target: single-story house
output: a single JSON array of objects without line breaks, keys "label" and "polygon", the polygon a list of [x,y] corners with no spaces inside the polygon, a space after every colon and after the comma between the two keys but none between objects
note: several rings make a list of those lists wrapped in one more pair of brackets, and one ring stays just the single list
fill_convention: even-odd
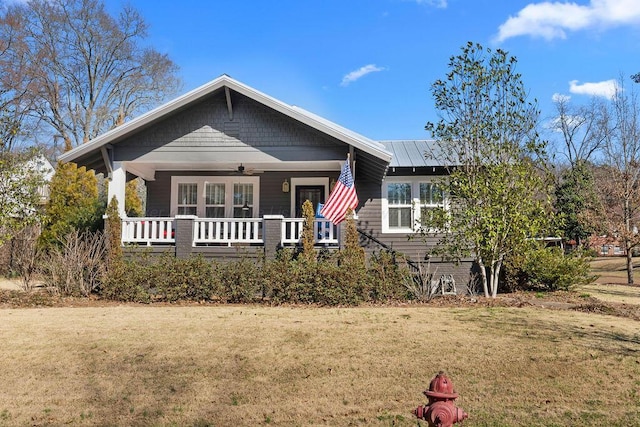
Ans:
[{"label": "single-story house", "polygon": [[[159,251],[174,250],[179,257],[198,252],[206,257],[232,258],[258,252],[271,256],[278,247],[298,244],[302,224],[301,205],[307,198],[316,204],[325,202],[349,154],[359,201],[356,211],[362,246],[369,252],[390,248],[403,253],[416,262],[425,261],[426,245],[437,241],[425,242],[416,235],[416,220],[429,209],[441,208],[446,202],[440,195],[435,183],[446,171],[437,161],[425,157],[430,141],[375,141],[295,106],[289,105],[224,75],[61,155],[59,161],[76,163],[108,176],[108,198],[116,197],[123,220],[122,239],[125,245],[135,243]],[[125,183],[136,177],[142,178],[146,187],[146,217],[127,218],[124,211]],[[340,247],[340,228],[319,217],[316,222],[318,246]],[[438,268],[440,274],[455,274],[458,283],[467,283],[471,264],[456,266],[443,262]]]}]

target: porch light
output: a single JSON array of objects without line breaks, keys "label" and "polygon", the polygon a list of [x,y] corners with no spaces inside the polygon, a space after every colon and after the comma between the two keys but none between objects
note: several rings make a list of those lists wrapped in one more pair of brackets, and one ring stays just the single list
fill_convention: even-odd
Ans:
[{"label": "porch light", "polygon": [[249,207],[248,203],[245,199],[244,205],[243,203],[242,209],[244,212],[248,212],[250,208]]},{"label": "porch light", "polygon": [[290,191],[290,187],[289,183],[286,178],[285,178],[282,184],[282,192],[284,193],[288,193]]}]

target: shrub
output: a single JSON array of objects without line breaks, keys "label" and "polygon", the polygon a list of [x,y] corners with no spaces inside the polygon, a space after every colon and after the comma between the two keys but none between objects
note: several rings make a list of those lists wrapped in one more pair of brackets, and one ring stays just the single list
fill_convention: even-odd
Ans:
[{"label": "shrub", "polygon": [[42,251],[38,244],[38,240],[40,233],[40,228],[39,224],[35,224],[27,226],[18,232],[16,236],[10,241],[10,251],[11,251],[9,268],[12,275],[17,275],[21,280],[21,286],[24,291],[30,291],[33,289],[34,279],[39,269],[42,259]]},{"label": "shrub", "polygon": [[220,282],[220,292],[222,299],[232,303],[244,303],[253,302],[261,297],[263,286],[263,279],[262,270],[259,264],[252,259],[245,257],[238,261],[226,263],[220,263],[218,271],[218,275]]},{"label": "shrub", "polygon": [[162,274],[157,279],[157,290],[156,299],[159,299],[172,302],[181,300],[198,301],[208,301],[213,299],[215,295],[219,295],[220,291],[220,284],[218,275],[214,275],[215,268],[213,264],[205,259],[201,256],[195,256],[184,259],[176,258],[170,255],[163,257],[161,264]]},{"label": "shrub", "polygon": [[97,179],[93,171],[89,171],[84,167],[79,167],[73,163],[67,163],[58,165],[49,185],[50,196],[45,208],[45,217],[40,240],[47,245],[57,245],[67,235],[75,230],[86,231],[96,231],[102,227],[102,217],[105,209],[99,196]]},{"label": "shrub", "polygon": [[101,296],[107,299],[128,302],[139,302],[146,303],[151,302],[151,290],[155,285],[155,278],[158,274],[158,264],[148,257],[143,257],[143,259],[147,259],[151,262],[141,262],[140,260],[126,259],[122,259],[110,264],[108,272],[103,278],[100,291]]},{"label": "shrub", "polygon": [[405,285],[408,283],[414,283],[414,278],[401,257],[394,252],[385,250],[371,254],[369,263],[367,289],[370,300],[378,302],[390,300],[406,299],[408,297]]},{"label": "shrub", "polygon": [[579,251],[575,251],[566,256],[560,248],[534,248],[528,252],[517,257],[512,257],[507,264],[507,283],[514,289],[539,290],[546,291],[569,290],[578,285],[592,283],[596,277],[590,274],[589,258]]},{"label": "shrub", "polygon": [[265,272],[266,293],[274,303],[314,303],[314,298],[312,292],[313,283],[309,278],[311,275],[310,270],[315,263],[303,257],[294,260],[294,252],[289,249],[282,249],[278,253],[275,259],[266,262],[264,270]]},{"label": "shrub", "polygon": [[104,272],[103,260],[105,253],[105,240],[102,232],[80,232],[76,230],[59,239],[60,245],[49,248],[44,264],[43,273],[46,283],[62,295],[75,296],[80,295],[85,297],[98,288]]}]

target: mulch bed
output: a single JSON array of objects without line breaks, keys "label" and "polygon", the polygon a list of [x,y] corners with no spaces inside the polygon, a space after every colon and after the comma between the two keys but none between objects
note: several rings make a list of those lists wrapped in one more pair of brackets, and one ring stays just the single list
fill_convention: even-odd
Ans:
[{"label": "mulch bed", "polygon": [[[399,302],[387,304],[391,306],[417,306],[422,305],[430,307],[537,307],[543,309],[572,310],[590,313],[596,313],[640,320],[640,305],[606,302],[573,292],[558,291],[546,293],[519,292],[503,294],[499,294],[495,299],[478,296],[456,296],[448,295],[434,297],[431,301],[419,303],[413,302]],[[53,307],[109,307],[125,305],[151,305],[143,304],[125,303],[102,299],[96,296],[84,297],[64,297],[42,290],[28,292],[0,289],[0,308],[30,308]],[[179,302],[181,303],[156,303],[150,304],[159,306],[176,305],[187,306],[220,305],[220,303]]]}]

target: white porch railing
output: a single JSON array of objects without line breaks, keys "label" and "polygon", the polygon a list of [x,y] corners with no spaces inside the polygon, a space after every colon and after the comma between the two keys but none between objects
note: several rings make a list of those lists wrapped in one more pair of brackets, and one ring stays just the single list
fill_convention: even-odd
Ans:
[{"label": "white porch railing", "polygon": [[[330,221],[325,219],[316,219],[314,222],[314,235],[316,239],[315,244],[325,244],[338,245],[338,235],[337,226]],[[304,219],[300,218],[294,218],[290,219],[284,219],[282,223],[281,238],[281,243],[284,245],[290,245],[297,244],[301,239],[304,222]]]},{"label": "white porch railing", "polygon": [[233,243],[254,243],[259,244],[263,243],[262,230],[262,219],[258,218],[243,219],[229,218],[199,218],[194,220],[193,237],[193,244],[228,244],[229,246]]},{"label": "white porch railing", "polygon": [[[193,245],[224,244],[230,246],[235,243],[264,244],[263,218],[238,219],[234,218],[193,218],[192,241]],[[175,244],[175,218],[163,218],[137,217],[122,219],[122,244],[137,244],[150,246],[154,244]],[[286,218],[282,220],[280,241],[281,245],[295,245],[300,242],[304,222],[303,218]],[[316,239],[315,243],[321,245],[338,245],[338,228],[328,220],[317,218],[314,222],[314,235]]]},{"label": "white porch railing", "polygon": [[131,243],[151,245],[153,243],[165,243],[170,244],[175,242],[174,230],[173,228],[174,218],[155,218],[138,217],[134,218],[127,218],[122,220],[122,231],[121,235],[123,244]]}]

